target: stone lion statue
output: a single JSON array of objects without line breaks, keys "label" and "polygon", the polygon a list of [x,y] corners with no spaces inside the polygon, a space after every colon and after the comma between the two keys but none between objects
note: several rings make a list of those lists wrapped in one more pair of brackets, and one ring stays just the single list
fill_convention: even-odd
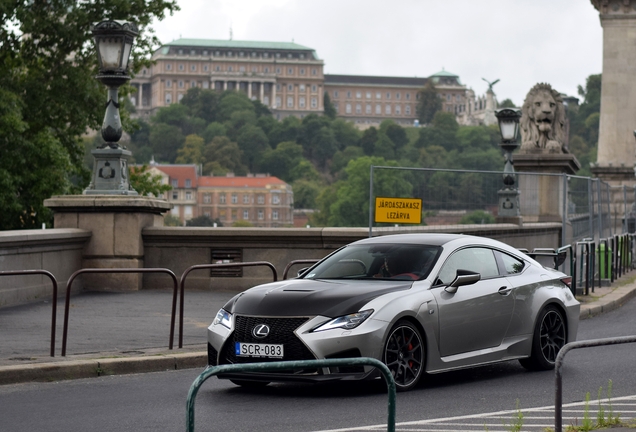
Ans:
[{"label": "stone lion statue", "polygon": [[568,149],[564,147],[565,139],[565,125],[566,117],[562,96],[547,83],[538,83],[528,93],[522,107],[522,115],[520,121],[522,141],[519,153],[568,153]]}]

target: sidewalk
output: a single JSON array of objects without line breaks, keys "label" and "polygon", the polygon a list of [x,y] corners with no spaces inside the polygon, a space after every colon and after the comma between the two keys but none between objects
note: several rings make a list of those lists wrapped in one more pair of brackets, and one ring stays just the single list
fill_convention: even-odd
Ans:
[{"label": "sidewalk", "polygon": [[[188,368],[204,368],[207,363],[206,330],[217,312],[235,293],[231,292],[208,292],[194,291],[185,293],[183,348],[178,348],[179,333],[178,308],[174,336],[174,350],[168,350],[172,297],[172,291],[153,290],[132,292],[87,292],[71,297],[66,357],[61,356],[65,304],[63,298],[58,299],[55,346],[55,357],[50,357],[51,299],[19,306],[0,309],[0,385],[14,383],[36,381],[50,381],[117,374],[136,373]],[[581,320],[618,308],[636,294],[636,272],[630,272],[610,287],[597,287],[589,296],[581,296]]]}]

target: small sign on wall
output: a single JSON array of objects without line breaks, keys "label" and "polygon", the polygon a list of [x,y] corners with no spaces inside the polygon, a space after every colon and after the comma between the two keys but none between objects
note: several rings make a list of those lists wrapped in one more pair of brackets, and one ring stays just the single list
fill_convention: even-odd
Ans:
[{"label": "small sign on wall", "polygon": [[422,199],[412,198],[402,198],[380,197],[375,197],[375,223],[410,224],[421,224],[422,218]]}]

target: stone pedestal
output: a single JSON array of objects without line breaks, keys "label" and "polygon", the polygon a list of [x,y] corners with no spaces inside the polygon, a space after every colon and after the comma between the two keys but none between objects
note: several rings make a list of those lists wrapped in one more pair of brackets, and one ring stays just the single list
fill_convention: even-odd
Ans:
[{"label": "stone pedestal", "polygon": [[[92,235],[84,248],[82,264],[82,268],[144,268],[144,245],[141,231],[147,227],[163,226],[163,213],[171,209],[171,205],[167,201],[155,198],[135,196],[93,195],[67,195],[53,197],[44,201],[44,205],[54,211],[54,228],[78,228],[91,231]],[[92,290],[139,290],[142,286],[142,274],[111,274],[85,274],[80,276],[85,287]]]},{"label": "stone pedestal", "polygon": [[129,182],[128,167],[128,162],[132,156],[131,152],[122,148],[105,148],[90,151],[94,157],[94,165],[92,180],[89,186],[84,192],[85,195],[138,195],[138,193],[132,189]]},{"label": "stone pedestal", "polygon": [[524,222],[528,223],[535,222],[562,222],[563,214],[563,205],[566,193],[563,176],[557,174],[565,174],[574,175],[580,168],[580,164],[573,154],[543,154],[514,154],[514,162],[520,194],[520,207]]}]

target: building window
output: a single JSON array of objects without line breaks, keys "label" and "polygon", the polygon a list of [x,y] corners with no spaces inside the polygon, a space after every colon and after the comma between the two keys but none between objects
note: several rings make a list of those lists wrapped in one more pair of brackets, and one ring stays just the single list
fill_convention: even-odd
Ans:
[{"label": "building window", "polygon": [[347,98],[351,98],[351,91],[347,91],[347,95],[346,96]]},{"label": "building window", "polygon": [[240,66],[239,69],[240,72],[245,72],[245,68],[244,66]]},{"label": "building window", "polygon": [[232,220],[237,220],[238,216],[237,213],[238,213],[237,209],[232,209],[231,212],[231,216]]},{"label": "building window", "polygon": [[263,210],[258,210],[258,220],[263,220],[264,218],[264,214]]},{"label": "building window", "polygon": [[172,86],[172,81],[170,80],[166,80],[166,86],[167,88],[171,88]]},{"label": "building window", "polygon": [[180,88],[184,88],[184,82],[183,80],[179,80],[178,83],[178,87]]},{"label": "building window", "polygon": [[169,63],[165,65],[165,69],[169,71],[170,70],[172,69],[172,64]]},{"label": "building window", "polygon": [[378,104],[376,106],[375,114],[380,115],[381,113],[381,106],[382,105]]},{"label": "building window", "polygon": [[280,204],[280,196],[278,194],[274,194],[272,197],[272,204]]},{"label": "building window", "polygon": [[336,113],[339,113],[339,104],[336,102],[333,104],[335,109]]},{"label": "building window", "polygon": [[245,220],[249,220],[249,211],[247,210],[243,210],[243,219]]},{"label": "building window", "polygon": [[243,194],[243,203],[245,204],[249,204],[250,202],[250,196],[247,194]]},{"label": "building window", "polygon": [[265,200],[264,199],[264,195],[260,194],[257,197],[257,203],[260,204],[264,204]]},{"label": "building window", "polygon": [[461,100],[461,95],[457,94],[456,97],[456,102],[460,102]]},{"label": "building window", "polygon": [[179,71],[183,71],[185,69],[183,64],[179,64],[178,67]]},{"label": "building window", "polygon": [[304,108],[305,106],[305,97],[299,97],[299,106],[300,108]]},{"label": "building window", "polygon": [[191,191],[187,191],[185,197],[186,195],[186,200],[191,200],[192,198],[192,193]]},{"label": "building window", "polygon": [[236,193],[233,193],[231,196],[231,203],[233,204],[237,204],[238,202],[238,197]]},{"label": "building window", "polygon": [[211,194],[204,194],[203,197],[203,202],[206,204],[210,204],[211,202]]},{"label": "building window", "polygon": [[386,93],[386,97],[387,101],[389,99],[391,99],[391,93],[389,92]]},{"label": "building window", "polygon": [[207,212],[204,212],[204,216],[208,217],[209,219],[211,216],[211,215],[209,211],[205,211]]},{"label": "building window", "polygon": [[356,114],[360,114],[362,113],[362,109],[361,104],[356,104]]},{"label": "building window", "polygon": [[172,199],[174,200],[178,200],[178,191],[173,191],[172,195]]},{"label": "building window", "polygon": [[170,93],[166,93],[165,96],[165,103],[169,105],[170,104],[172,103],[172,94]]},{"label": "building window", "polygon": [[360,91],[357,91],[356,94],[356,98],[359,99],[363,96],[362,95]]},{"label": "building window", "polygon": [[299,91],[301,92],[305,92],[306,89],[305,84],[300,84],[299,87]]},{"label": "building window", "polygon": [[191,219],[193,215],[193,207],[191,206],[185,206],[184,209],[184,218],[189,219]]},{"label": "building window", "polygon": [[269,68],[267,67],[264,68],[264,73],[269,73]]},{"label": "building window", "polygon": [[449,94],[448,94],[446,96],[447,101],[451,102],[450,101],[451,99],[451,95]]},{"label": "building window", "polygon": [[305,75],[305,70],[304,68],[300,68],[300,75]]},{"label": "building window", "polygon": [[334,98],[338,98],[339,97],[339,93],[338,91],[334,91],[333,94]]},{"label": "building window", "polygon": [[178,179],[172,179],[171,183],[173,188],[178,188]]},{"label": "building window", "polygon": [[215,71],[220,71],[221,69],[219,65],[218,65],[215,67]]},{"label": "building window", "polygon": [[371,99],[372,97],[372,96],[371,92],[366,92],[366,97],[367,99]]},{"label": "building window", "polygon": [[289,91],[293,91],[293,86],[294,85],[290,84],[287,86],[287,90]]},{"label": "building window", "polygon": [[405,94],[406,100],[410,100],[411,94],[409,93],[407,93]]},{"label": "building window", "polygon": [[191,71],[194,71],[192,72],[196,71],[196,65],[194,64],[192,65],[191,66]]},{"label": "building window", "polygon": [[264,96],[262,101],[264,105],[268,106],[270,102],[269,96]]},{"label": "building window", "polygon": [[405,108],[405,114],[410,115],[411,113],[411,108],[408,104]]},{"label": "building window", "polygon": [[276,97],[275,108],[276,108],[281,106],[282,100],[280,96],[278,96]]},{"label": "building window", "polygon": [[382,93],[378,92],[376,94],[376,99],[381,99],[381,94]]},{"label": "building window", "polygon": [[398,104],[395,108],[395,113],[396,115],[400,115],[401,113],[401,106],[399,105]]},{"label": "building window", "polygon": [[396,99],[399,99],[397,100],[401,99],[401,93],[397,92],[399,93],[396,93]]},{"label": "building window", "polygon": [[263,58],[269,58],[269,53],[263,53]]},{"label": "building window", "polygon": [[191,188],[191,179],[186,179],[185,182],[185,187],[187,188]]},{"label": "building window", "polygon": [[276,74],[280,74],[281,72],[281,68],[276,68]]},{"label": "building window", "polygon": [[351,114],[352,110],[351,104],[347,103],[345,106],[345,110],[346,114]]},{"label": "building window", "polygon": [[287,99],[287,106],[288,108],[292,108],[294,107],[294,103],[293,98],[292,96],[288,96]]},{"label": "building window", "polygon": [[196,87],[196,83],[195,81],[191,81],[191,88],[192,88]]},{"label": "building window", "polygon": [[365,108],[366,112],[366,114],[372,114],[372,108],[370,104],[367,104]]},{"label": "building window", "polygon": [[278,212],[277,210],[273,210],[272,213],[272,219],[274,220],[278,220]]},{"label": "building window", "polygon": [[179,93],[178,96],[178,102],[180,102],[183,98],[184,94],[183,93]]},{"label": "building window", "polygon": [[219,200],[220,204],[225,204],[226,202],[226,195],[225,193],[221,193],[219,196]]},{"label": "building window", "polygon": [[391,113],[391,105],[386,105],[385,108],[385,114],[390,115]]},{"label": "building window", "polygon": [[316,97],[312,97],[311,100],[311,107],[313,108],[317,108],[318,104],[317,102],[317,98]]},{"label": "building window", "polygon": [[204,89],[208,89],[209,87],[209,82],[207,81],[203,81],[202,86]]},{"label": "building window", "polygon": [[312,68],[312,75],[317,75],[317,70],[314,68]]},{"label": "building window", "polygon": [[293,75],[293,68],[288,68],[288,75]]},{"label": "building window", "polygon": [[232,72],[233,70],[233,66],[229,66],[228,69],[229,72]]}]

